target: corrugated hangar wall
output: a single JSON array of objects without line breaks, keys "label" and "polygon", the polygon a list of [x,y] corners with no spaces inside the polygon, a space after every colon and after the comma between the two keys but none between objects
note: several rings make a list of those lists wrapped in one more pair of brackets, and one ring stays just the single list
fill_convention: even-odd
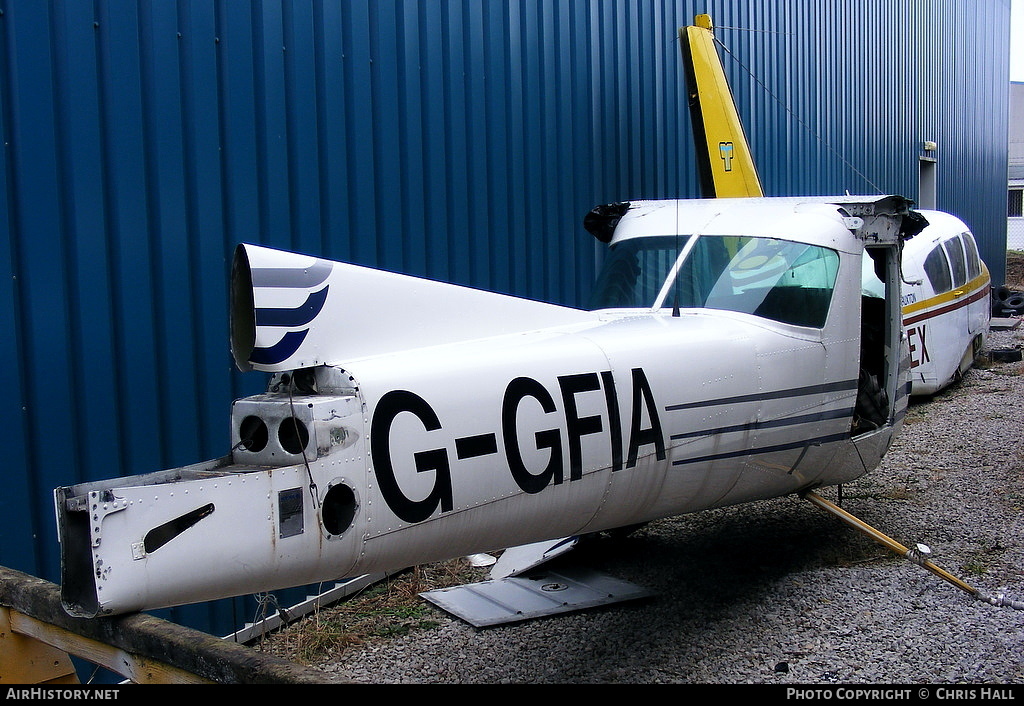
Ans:
[{"label": "corrugated hangar wall", "polygon": [[[975,229],[997,283],[1004,271],[1009,2],[868,1],[470,0],[179,0],[0,0],[0,223],[0,368],[9,372],[0,392],[6,487],[0,498],[0,563],[55,581],[60,575],[50,491],[58,485],[174,467],[227,453],[229,401],[263,389],[262,376],[233,372],[227,341],[227,277],[231,251],[239,241],[253,242],[570,305],[585,305],[600,251],[579,224],[591,206],[614,200],[698,195],[675,29],[703,11],[713,16],[731,82],[769,195],[896,192],[916,198],[921,142],[938,143],[938,207],[959,214]],[[241,617],[222,606],[179,609],[172,619],[225,633]]]}]

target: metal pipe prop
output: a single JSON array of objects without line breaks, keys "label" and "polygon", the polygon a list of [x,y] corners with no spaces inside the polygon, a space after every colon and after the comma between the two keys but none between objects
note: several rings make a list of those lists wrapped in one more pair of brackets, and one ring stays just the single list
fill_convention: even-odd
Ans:
[{"label": "metal pipe prop", "polygon": [[925,568],[971,595],[978,596],[978,590],[972,587],[927,559],[926,555],[931,552],[926,546],[918,544],[914,549],[908,548],[895,540],[882,533],[846,511],[812,491],[804,491],[801,496],[821,508],[833,514],[849,525],[863,532],[894,552]]}]

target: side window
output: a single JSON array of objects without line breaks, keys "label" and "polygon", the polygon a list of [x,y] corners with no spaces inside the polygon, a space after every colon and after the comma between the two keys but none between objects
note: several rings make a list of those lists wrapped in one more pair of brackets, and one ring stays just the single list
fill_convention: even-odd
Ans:
[{"label": "side window", "polygon": [[968,279],[971,280],[981,275],[982,270],[979,252],[975,241],[971,233],[966,232],[961,235],[965,247],[967,259],[967,271]]},{"label": "side window", "polygon": [[947,241],[943,245],[945,251],[948,257],[953,275],[953,285],[957,287],[963,286],[967,280],[966,261],[960,239],[958,237]]},{"label": "side window", "polygon": [[679,299],[688,305],[748,313],[784,323],[818,328],[825,326],[839,265],[839,254],[829,249],[804,244],[766,238],[724,237],[705,236],[700,238],[679,272],[676,282]]},{"label": "side window", "polygon": [[952,286],[948,261],[941,246],[936,246],[929,254],[925,260],[924,267],[927,276],[935,293],[938,294],[951,290]]}]

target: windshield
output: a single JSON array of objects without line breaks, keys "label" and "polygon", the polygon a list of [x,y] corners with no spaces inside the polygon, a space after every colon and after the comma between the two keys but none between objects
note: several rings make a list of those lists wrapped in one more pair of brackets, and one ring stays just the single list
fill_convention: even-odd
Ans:
[{"label": "windshield", "polygon": [[597,283],[591,308],[713,308],[748,313],[782,322],[805,326],[821,327],[825,323],[838,271],[839,257],[835,251],[807,244],[775,239],[740,236],[700,236],[695,238],[667,236],[630,239],[615,245]]},{"label": "windshield", "polygon": [[608,258],[597,281],[590,309],[619,308],[649,308],[653,307],[670,271],[677,260],[682,246],[687,241],[687,237],[666,236],[629,239],[614,245],[610,249]]}]

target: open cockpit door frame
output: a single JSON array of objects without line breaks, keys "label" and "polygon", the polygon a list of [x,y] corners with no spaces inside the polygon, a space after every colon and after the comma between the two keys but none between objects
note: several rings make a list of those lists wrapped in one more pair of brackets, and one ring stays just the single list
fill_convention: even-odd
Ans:
[{"label": "open cockpit door frame", "polygon": [[[909,394],[909,352],[903,330],[901,302],[901,251],[905,241],[919,234],[929,224],[922,214],[909,208],[912,203],[900,197],[882,197],[871,206],[855,210],[847,206],[852,216],[864,219],[858,234],[865,246],[865,257],[870,257],[877,277],[884,285],[884,295],[880,298],[864,294],[861,298],[861,334],[860,373],[853,439],[866,470],[876,467],[892,440],[892,432],[900,423],[905,412]],[[899,220],[872,218],[885,213],[902,213]]]}]

